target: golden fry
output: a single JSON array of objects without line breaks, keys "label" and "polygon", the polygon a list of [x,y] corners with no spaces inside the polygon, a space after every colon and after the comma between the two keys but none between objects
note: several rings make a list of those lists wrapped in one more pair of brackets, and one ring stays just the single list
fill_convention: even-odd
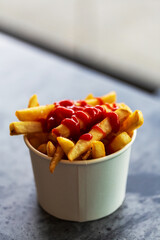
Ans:
[{"label": "golden fry", "polygon": [[123,132],[121,133],[115,137],[109,145],[108,149],[110,150],[108,151],[112,153],[117,151],[121,149],[131,141],[131,139],[129,135],[125,132]]},{"label": "golden fry", "polygon": [[28,139],[33,138],[37,138],[40,142],[41,140],[41,143],[47,142],[49,138],[49,133],[45,132],[39,132],[37,133],[33,133],[27,134]]},{"label": "golden fry", "polygon": [[59,144],[62,148],[66,155],[68,155],[69,151],[74,147],[74,145],[73,141],[70,140],[66,138],[62,137],[57,137],[57,140]]},{"label": "golden fry", "polygon": [[[111,103],[116,102],[116,93],[113,91],[99,98],[104,102],[102,103]],[[94,99],[90,99],[86,100],[87,104],[94,106],[100,104],[100,103],[98,98],[92,98]]]},{"label": "golden fry", "polygon": [[[70,136],[70,132],[69,128],[62,124],[61,124],[54,129],[58,130],[59,135],[63,137],[69,137]],[[52,135],[55,140],[57,137],[57,135],[53,132],[52,131]]]},{"label": "golden fry", "polygon": [[92,149],[91,147],[87,152],[82,155],[82,160],[86,160],[90,158],[91,157]]},{"label": "golden fry", "polygon": [[117,103],[117,106],[122,109],[125,109],[131,113],[132,113],[132,111],[129,106],[124,103]]},{"label": "golden fry", "polygon": [[33,137],[29,138],[29,141],[32,146],[37,149],[38,147],[41,143],[41,139],[40,139],[36,137]]},{"label": "golden fry", "polygon": [[39,106],[38,99],[36,94],[34,94],[34,95],[30,97],[28,105],[28,108]]},{"label": "golden fry", "polygon": [[46,154],[47,152],[47,144],[45,143],[42,144],[36,149],[42,153]]},{"label": "golden fry", "polygon": [[27,122],[12,122],[9,127],[10,127],[10,135],[26,134],[31,133],[41,132],[43,131],[41,123],[39,122],[25,121]]},{"label": "golden fry", "polygon": [[100,141],[93,141],[92,146],[92,155],[93,159],[100,158],[106,156],[104,144]]},{"label": "golden fry", "polygon": [[49,157],[53,157],[56,150],[56,149],[52,142],[50,141],[49,140],[46,147],[47,153],[47,154]]},{"label": "golden fry", "polygon": [[61,147],[58,145],[55,153],[50,163],[50,167],[48,168],[50,168],[50,172],[53,173],[55,169],[56,166],[63,157],[64,155],[64,153]]},{"label": "golden fry", "polygon": [[92,93],[91,93],[87,95],[85,99],[85,100],[94,99],[94,97]]},{"label": "golden fry", "polygon": [[39,106],[25,109],[21,110],[17,110],[15,114],[20,121],[35,121],[43,118],[44,120],[48,115],[54,108],[54,104],[50,104],[52,105]]},{"label": "golden fry", "polygon": [[142,112],[139,110],[137,110],[131,114],[124,122],[120,130],[120,131],[124,131],[131,132],[138,128],[142,125],[144,121]]}]

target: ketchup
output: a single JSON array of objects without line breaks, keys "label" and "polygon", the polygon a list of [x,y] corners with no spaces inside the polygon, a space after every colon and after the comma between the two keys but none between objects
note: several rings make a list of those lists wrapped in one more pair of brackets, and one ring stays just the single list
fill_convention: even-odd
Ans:
[{"label": "ketchup", "polygon": [[99,97],[96,97],[97,101],[98,99],[99,105],[103,105],[104,104],[103,100]]},{"label": "ketchup", "polygon": [[78,100],[80,101],[76,101],[78,102],[80,106],[84,107],[88,105],[89,106],[85,100]]},{"label": "ketchup", "polygon": [[66,118],[60,123],[66,126],[70,130],[70,134],[72,137],[75,136],[79,136],[80,132],[80,125],[78,120],[76,116],[75,115],[71,117],[73,118]]},{"label": "ketchup", "polygon": [[54,133],[57,137],[61,135],[60,134],[58,130],[59,129],[54,128],[53,130],[52,128],[52,133]]},{"label": "ketchup", "polygon": [[99,127],[98,124],[95,125],[91,128],[94,129],[95,129],[102,133],[105,138],[106,134],[102,129],[102,128]]},{"label": "ketchup", "polygon": [[112,107],[109,103],[105,103],[106,106],[112,111],[114,111],[118,109],[119,108],[117,104],[115,103],[112,104]]},{"label": "ketchup", "polygon": [[74,104],[74,102],[70,100],[63,100],[57,103],[54,104],[57,105],[58,105],[66,107],[71,106],[75,105]]},{"label": "ketchup", "polygon": [[[89,131],[92,127],[97,129],[99,131],[105,136],[104,132],[97,124],[105,118],[108,117],[113,131],[116,132],[119,130],[119,120],[117,114],[113,112],[109,112],[107,113],[103,106],[98,105],[94,106],[88,105],[86,101],[82,100],[78,101],[79,105],[75,105],[74,101],[68,100],[64,100],[59,102],[53,103],[55,104],[55,108],[51,111],[47,117],[47,119],[41,119],[40,122],[42,123],[43,131],[48,132],[52,131],[52,132],[58,136],[60,135],[59,131],[55,128],[59,125],[62,124],[66,126],[69,129],[71,138],[78,139],[78,138],[83,139],[87,141],[91,140],[92,136],[91,134],[82,134]],[[114,111],[117,109],[117,105],[114,103],[112,108],[109,104],[105,104]],[[101,98],[96,98],[98,99],[100,104],[104,104]],[[81,125],[81,130],[80,128],[80,124],[79,120],[83,121],[83,125]]]},{"label": "ketchup", "polygon": [[108,116],[112,129],[112,131],[116,133],[117,132],[119,131],[120,126],[120,122],[118,116],[115,112],[107,112],[106,115],[107,118]]},{"label": "ketchup", "polygon": [[84,124],[88,125],[90,123],[90,119],[89,115],[82,111],[78,111],[77,110],[76,115],[81,121],[83,121]]},{"label": "ketchup", "polygon": [[82,140],[90,141],[91,140],[93,136],[89,133],[87,133],[80,136],[81,141]]}]

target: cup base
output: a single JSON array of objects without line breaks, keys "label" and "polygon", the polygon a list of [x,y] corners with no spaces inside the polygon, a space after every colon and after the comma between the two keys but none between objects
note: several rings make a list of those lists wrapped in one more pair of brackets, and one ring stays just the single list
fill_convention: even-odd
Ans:
[{"label": "cup base", "polygon": [[107,217],[115,213],[123,204],[125,200],[125,197],[124,197],[122,202],[114,209],[110,212],[107,213],[109,214],[106,214],[103,216],[97,218],[87,219],[79,219],[67,218],[56,216],[56,215],[51,213],[45,206],[42,206],[44,205],[39,202],[41,201],[38,201],[39,206],[48,214],[58,219],[66,221],[79,222],[88,222],[102,219]]}]

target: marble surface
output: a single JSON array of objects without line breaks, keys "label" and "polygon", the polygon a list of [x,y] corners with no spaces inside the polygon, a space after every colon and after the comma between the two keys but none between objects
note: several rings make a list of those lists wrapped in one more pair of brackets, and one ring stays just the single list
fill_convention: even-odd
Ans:
[{"label": "marble surface", "polygon": [[[0,121],[1,125],[0,144],[0,235],[0,240],[6,240],[51,239],[60,240],[64,239],[93,240],[105,239],[110,240],[160,240],[160,132],[160,102],[158,98],[128,86],[106,76],[82,67],[53,55],[45,52],[13,39],[0,34]],[[25,145],[22,136],[10,137],[8,127],[9,123],[16,120],[14,113],[17,109],[26,107],[29,98],[33,93],[37,93],[41,104],[51,103],[64,98],[83,99],[90,91],[97,96],[101,96],[111,90],[116,90],[119,102],[123,101],[130,105],[132,109],[139,109],[143,112],[145,121],[143,126],[138,132],[137,137],[132,149],[127,188],[126,198],[123,204],[116,212],[109,216],[99,220],[85,223],[70,222],[57,219],[51,216],[41,209],[37,202],[35,185],[28,150]]]}]

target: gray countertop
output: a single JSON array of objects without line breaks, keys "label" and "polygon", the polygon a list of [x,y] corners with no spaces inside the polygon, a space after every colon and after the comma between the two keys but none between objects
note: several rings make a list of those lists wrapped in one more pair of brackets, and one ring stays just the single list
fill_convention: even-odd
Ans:
[{"label": "gray countertop", "polygon": [[[119,240],[160,240],[160,129],[159,125],[160,121],[160,100],[153,96],[110,78],[53,55],[40,50],[21,42],[0,34],[0,108],[1,118],[0,151],[1,155],[0,162],[0,240],[40,239],[81,239],[94,240],[98,239]],[[142,110],[144,117],[144,125],[138,131],[137,137],[132,149],[127,188],[126,198],[123,204],[116,212],[109,216],[99,220],[85,223],[79,223],[60,220],[46,213],[37,203],[36,192],[29,154],[21,136],[9,137],[9,123],[16,120],[14,113],[16,110],[26,107],[30,96],[36,92],[41,104],[51,103],[58,100],[67,98],[74,99],[82,99],[90,92],[97,96],[103,95],[114,89],[117,93],[119,102],[125,101],[133,110],[138,109]]]}]

